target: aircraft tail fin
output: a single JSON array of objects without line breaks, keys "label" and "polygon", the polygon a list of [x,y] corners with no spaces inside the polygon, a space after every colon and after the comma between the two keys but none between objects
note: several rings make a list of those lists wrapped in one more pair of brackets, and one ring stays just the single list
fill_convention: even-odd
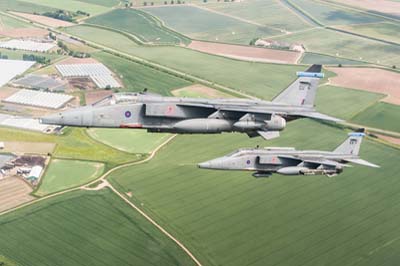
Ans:
[{"label": "aircraft tail fin", "polygon": [[323,73],[321,73],[322,67],[321,65],[313,65],[304,72],[297,72],[298,78],[284,90],[272,100],[272,102],[285,104],[294,105],[313,107],[315,99],[317,88],[319,83],[319,79],[324,77]]},{"label": "aircraft tail fin", "polygon": [[360,148],[362,140],[362,138],[366,135],[362,132],[353,132],[348,134],[348,138],[340,145],[333,152],[338,153],[352,155],[358,155],[359,153]]}]

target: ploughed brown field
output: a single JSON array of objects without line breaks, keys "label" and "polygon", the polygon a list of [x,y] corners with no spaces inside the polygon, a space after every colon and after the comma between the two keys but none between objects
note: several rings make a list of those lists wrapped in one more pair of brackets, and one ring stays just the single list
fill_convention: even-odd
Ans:
[{"label": "ploughed brown field", "polygon": [[58,63],[59,64],[84,64],[95,63],[99,63],[96,59],[90,58],[82,58],[70,57]]},{"label": "ploughed brown field", "polygon": [[19,178],[13,177],[2,179],[0,181],[0,212],[17,206],[22,204],[35,198],[29,195],[32,190],[29,185]]},{"label": "ploughed brown field", "polygon": [[224,56],[232,58],[244,60],[249,61],[268,62],[279,63],[286,63],[295,64],[301,56],[300,52],[280,50],[264,48],[228,44],[208,42],[198,41],[192,41],[188,48],[199,51],[211,54]]},{"label": "ploughed brown field", "polygon": [[113,93],[113,91],[109,90],[90,90],[92,91],[87,91],[85,95],[86,103],[88,105],[95,103],[103,99],[108,96],[112,95]]},{"label": "ploughed brown field", "polygon": [[35,22],[48,26],[53,27],[66,27],[74,25],[73,23],[48,17],[39,15],[29,14],[30,13],[15,12],[11,11],[10,13],[24,18],[29,20]]},{"label": "ploughed brown field", "polygon": [[335,72],[337,75],[336,77],[330,78],[330,84],[337,86],[348,88],[363,90],[373,92],[385,94],[388,96],[381,100],[388,103],[400,105],[400,74],[390,71],[380,69],[372,68],[344,68],[332,67],[328,70]]},{"label": "ploughed brown field", "polygon": [[0,29],[0,35],[16,38],[29,37],[39,37],[46,36],[48,33],[48,31],[43,29],[37,28],[15,28],[13,29]]}]

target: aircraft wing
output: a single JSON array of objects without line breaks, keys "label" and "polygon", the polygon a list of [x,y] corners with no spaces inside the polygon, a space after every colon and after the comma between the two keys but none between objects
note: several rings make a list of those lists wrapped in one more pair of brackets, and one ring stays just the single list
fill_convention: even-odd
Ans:
[{"label": "aircraft wing", "polygon": [[357,164],[366,166],[376,168],[380,168],[380,166],[374,164],[362,159],[344,159],[345,161],[349,161],[348,162]]},{"label": "aircraft wing", "polygon": [[325,120],[335,122],[340,122],[344,120],[333,117],[317,112],[301,112],[299,113],[289,113],[292,115],[296,115],[311,118],[321,120]]}]

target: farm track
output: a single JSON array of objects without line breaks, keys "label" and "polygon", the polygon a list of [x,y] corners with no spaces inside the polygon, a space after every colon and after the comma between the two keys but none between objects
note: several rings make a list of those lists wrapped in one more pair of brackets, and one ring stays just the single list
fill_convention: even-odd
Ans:
[{"label": "farm track", "polygon": [[[159,150],[177,135],[174,135],[156,148],[151,154],[150,156],[143,160],[124,164],[111,169],[107,172],[97,179],[87,184],[82,186],[69,189],[35,200],[12,209],[2,212],[0,212],[0,216],[9,213],[13,211],[53,197],[61,195],[70,192],[82,189],[87,190],[93,190],[100,189],[107,187],[138,212],[151,223],[159,229],[163,233],[172,240],[189,255],[189,257],[198,265],[202,265],[186,247],[152,219],[138,207],[130,201],[110,184],[106,179],[108,175],[117,170],[134,165],[145,163],[153,158]],[[132,58],[136,59],[146,64],[150,64],[164,69],[178,74],[200,80],[203,82],[210,82],[190,75],[183,72],[179,71],[154,63],[148,61],[128,54],[123,53],[108,47],[96,44],[94,45],[101,47],[107,50]],[[375,131],[398,137],[400,136],[399,133],[377,129],[369,128],[371,131]],[[225,87],[224,90],[232,91],[236,94],[240,94],[246,97],[254,98],[245,93],[242,93],[232,89]],[[96,188],[88,188],[88,186],[95,183],[101,181],[103,182]],[[345,123],[345,125],[354,126],[360,126],[355,124],[349,123]],[[58,32],[61,34],[71,36],[71,35],[64,33]],[[224,87],[223,85],[219,86]]]},{"label": "farm track", "polygon": [[[110,174],[120,169],[147,162],[154,158],[158,151],[166,145],[173,139],[177,136],[173,135],[161,144],[155,149],[151,152],[150,156],[140,161],[130,162],[113,168],[108,171],[98,178],[82,186],[69,189],[52,194],[37,199],[8,210],[0,212],[0,216],[10,213],[17,210],[34,204],[51,198],[65,194],[69,192],[80,190],[99,190],[107,187],[123,200],[123,201],[129,205],[144,217],[148,221],[160,230],[164,234],[173,241],[194,261],[196,265],[200,266],[202,265],[199,261],[182,243],[156,222],[142,210],[131,202],[126,198],[109,183],[106,179]],[[102,181],[98,186],[94,188],[90,188],[89,186],[100,181]]]}]

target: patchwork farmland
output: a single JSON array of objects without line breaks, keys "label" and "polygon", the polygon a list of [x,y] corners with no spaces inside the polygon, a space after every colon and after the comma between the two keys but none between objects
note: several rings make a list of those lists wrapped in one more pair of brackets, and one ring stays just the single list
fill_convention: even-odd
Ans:
[{"label": "patchwork farmland", "polygon": [[[193,6],[177,6],[171,7],[158,7],[142,9],[160,19],[169,27],[194,39],[241,44],[248,44],[254,38],[262,36],[262,37],[280,34],[280,31],[266,26],[259,26],[249,23],[230,17],[218,14]],[[184,17],[187,16],[191,18],[189,21]]]},{"label": "patchwork farmland", "polygon": [[189,39],[170,30],[164,27],[162,23],[153,17],[145,13],[138,10],[117,9],[106,14],[92,18],[86,21],[89,23],[107,27],[131,33],[140,39],[141,41],[162,44],[184,44],[190,42]]},{"label": "patchwork farmland", "polygon": [[[398,150],[367,140],[362,147],[361,153],[363,158],[380,164],[385,171],[359,167],[348,169],[339,178],[274,176],[269,179],[256,179],[246,172],[237,172],[209,171],[196,169],[196,163],[220,156],[232,151],[239,147],[255,146],[259,141],[245,138],[240,135],[225,134],[220,136],[179,136],[150,163],[122,169],[111,174],[111,182],[122,191],[131,191],[134,196],[131,201],[143,203],[144,209],[161,221],[190,247],[194,250],[199,250],[200,259],[206,264],[217,265],[301,265],[306,264],[319,265],[324,264],[328,265],[347,264],[390,241],[395,233],[398,216],[394,215],[398,207],[399,198],[397,188],[399,167],[397,163]],[[294,146],[298,148],[332,150],[345,138],[345,132],[310,121],[303,120],[290,123],[287,129],[279,139],[269,142],[267,146]],[[364,261],[363,265],[375,265],[387,260],[394,262],[397,255],[389,250],[398,248],[399,243],[395,242],[378,252],[370,255],[368,261]],[[311,138],[309,132],[320,132]],[[215,147],[211,151],[208,147]]]},{"label": "patchwork farmland", "polygon": [[[279,138],[266,142],[259,138],[248,138],[245,134],[188,135],[156,134],[140,130],[66,127],[49,130],[35,118],[58,111],[2,101],[0,105],[0,154],[47,156],[49,162],[39,184],[35,188],[26,182],[23,176],[6,176],[0,165],[0,264],[25,266],[38,265],[268,265],[319,265],[349,265],[358,266],[395,265],[399,260],[399,155],[400,131],[398,124],[400,111],[396,101],[399,57],[396,14],[383,9],[390,4],[384,0],[380,8],[367,10],[345,4],[338,0],[272,0],[220,1],[214,0],[162,1],[132,1],[104,0],[40,0],[2,0],[0,4],[0,37],[2,42],[10,39],[51,41],[58,46],[44,53],[0,48],[1,57],[46,61],[30,67],[28,76],[20,66],[18,76],[0,88],[0,100],[27,89],[48,90],[35,85],[35,80],[64,83],[63,93],[74,98],[62,110],[81,105],[92,104],[114,93],[147,91],[170,96],[204,98],[254,97],[269,100],[296,79],[296,73],[316,63],[324,64],[325,79],[320,80],[315,110],[346,120],[342,125],[305,119],[290,122]],[[332,178],[321,176],[289,176],[273,175],[269,178],[253,178],[250,172],[202,170],[197,168],[197,163],[218,157],[243,147],[269,146],[332,150],[346,138],[347,132],[365,126],[367,135],[361,148],[361,157],[382,167],[378,169],[355,166]],[[94,69],[107,75],[123,87],[111,88],[110,83],[88,78]],[[49,17],[59,12],[63,14],[74,13],[73,23]],[[35,92],[37,102],[50,104],[45,92]],[[266,48],[256,48],[249,44],[264,43]],[[293,47],[306,48],[300,53],[292,52]]]},{"label": "patchwork farmland", "polygon": [[[5,237],[0,245],[3,255],[23,265],[56,265],[62,257],[64,265],[104,265],[117,263],[121,265],[141,265],[150,263],[155,265],[161,263],[165,265],[193,265],[189,258],[171,241],[153,227],[142,217],[133,211],[116,196],[108,190],[97,192],[75,192],[36,205],[32,208],[22,210],[0,217],[0,232]],[[29,243],[41,243],[33,245]]]},{"label": "patchwork farmland", "polygon": [[103,173],[104,169],[104,164],[100,163],[86,161],[64,160],[54,159],[51,163],[46,172],[39,189],[35,193],[35,195],[41,196],[56,192],[81,185],[93,180],[98,177]]}]

